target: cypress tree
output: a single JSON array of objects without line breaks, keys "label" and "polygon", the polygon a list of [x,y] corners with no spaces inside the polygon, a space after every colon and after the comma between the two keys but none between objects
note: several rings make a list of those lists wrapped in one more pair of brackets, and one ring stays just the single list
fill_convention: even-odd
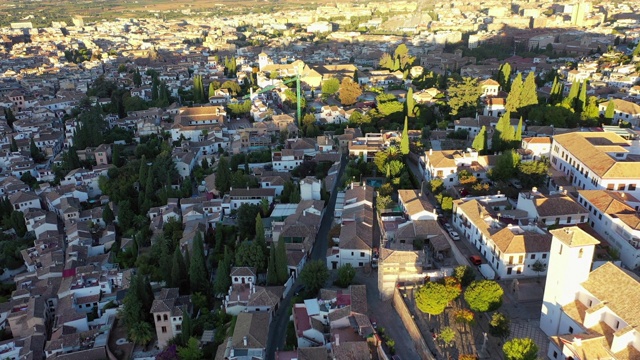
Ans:
[{"label": "cypress tree", "polygon": [[109,204],[106,204],[104,208],[103,207],[102,217],[103,221],[108,225],[110,225],[115,219],[115,217],[113,212]]},{"label": "cypress tree", "polygon": [[408,118],[405,116],[404,126],[401,139],[400,148],[401,152],[403,155],[407,155],[410,151],[409,143],[408,126]]},{"label": "cypress tree", "polygon": [[189,272],[190,284],[192,293],[199,292],[207,296],[209,290],[208,277],[205,260],[203,240],[201,232],[197,231],[193,241],[193,253],[190,265]]},{"label": "cypress tree", "polygon": [[156,101],[158,98],[158,81],[156,77],[154,77],[152,83],[152,91],[151,89],[152,95],[152,101]]},{"label": "cypress tree", "polygon": [[4,109],[5,117],[6,121],[8,126],[13,129],[13,123],[14,123],[16,119],[15,116],[12,111],[11,108],[6,108]]},{"label": "cypress tree", "polygon": [[581,120],[586,121],[595,120],[599,118],[599,111],[597,103],[597,97],[593,96],[589,96],[587,104],[581,115]]},{"label": "cypress tree", "polygon": [[209,99],[210,97],[214,96],[215,92],[214,84],[212,81],[209,85],[208,94]]},{"label": "cypress tree", "polygon": [[118,167],[122,166],[121,155],[121,153],[122,145],[114,145],[113,148],[112,158],[112,162],[114,166]]},{"label": "cypress tree", "polygon": [[520,118],[517,129],[515,133],[514,140],[516,143],[515,145],[517,149],[518,148],[522,139],[522,135],[523,119],[521,116]]},{"label": "cypress tree", "polygon": [[571,86],[568,94],[566,98],[562,101],[563,105],[567,106],[568,107],[573,108],[579,93],[579,88],[580,84],[574,81]]},{"label": "cypress tree", "polygon": [[284,284],[287,280],[289,276],[288,273],[288,264],[287,260],[285,244],[283,239],[280,239],[277,244],[275,254],[275,264],[277,277],[280,284]]},{"label": "cypress tree", "polygon": [[482,126],[481,130],[475,138],[472,144],[472,148],[478,151],[479,152],[486,150],[486,127]]},{"label": "cypress tree", "polygon": [[14,137],[12,137],[10,147],[10,151],[13,152],[17,152],[18,150],[17,142],[16,141]]},{"label": "cypress tree", "polygon": [[613,101],[614,100],[609,100],[604,114],[605,119],[607,119],[610,121],[612,121],[615,115],[615,105]]},{"label": "cypress tree", "polygon": [[415,117],[415,101],[413,98],[413,89],[414,88],[410,87],[409,88],[406,98],[407,116],[412,118]]},{"label": "cypress tree", "polygon": [[506,107],[507,112],[517,112],[521,102],[522,89],[523,87],[522,77],[519,72],[512,84],[506,100],[506,104],[505,109]]},{"label": "cypress tree", "polygon": [[525,79],[520,98],[519,108],[538,104],[537,87],[535,81],[535,76],[533,72],[530,72]]},{"label": "cypress tree", "polygon": [[492,137],[492,150],[497,151],[501,151],[505,150],[510,147],[511,141],[515,140],[514,139],[514,133],[513,128],[510,123],[510,112],[506,111],[499,119]]},{"label": "cypress tree", "polygon": [[216,189],[221,193],[225,193],[229,192],[231,184],[231,171],[227,160],[225,157],[221,157],[218,164],[216,171],[215,184]]},{"label": "cypress tree", "polygon": [[260,213],[258,212],[256,216],[256,222],[255,226],[256,230],[256,234],[255,238],[256,242],[263,244],[265,243],[265,230],[263,224],[262,218]]},{"label": "cypress tree", "polygon": [[180,250],[179,246],[175,248],[172,261],[171,276],[171,282],[170,286],[180,288],[180,292],[183,294],[188,294],[187,279],[187,271],[183,256]]},{"label": "cypress tree", "polygon": [[279,281],[278,280],[278,274],[276,270],[276,266],[275,249],[276,245],[272,243],[270,247],[270,254],[268,263],[267,276],[267,284],[270,285],[278,285]]},{"label": "cypress tree", "polygon": [[576,112],[582,112],[585,108],[587,105],[587,82],[588,81],[584,80],[581,85],[580,91],[579,93],[578,100],[575,107]]},{"label": "cypress tree", "polygon": [[511,84],[510,83],[510,78],[512,70],[510,65],[509,63],[505,63],[500,66],[497,80],[504,91],[510,91]]}]

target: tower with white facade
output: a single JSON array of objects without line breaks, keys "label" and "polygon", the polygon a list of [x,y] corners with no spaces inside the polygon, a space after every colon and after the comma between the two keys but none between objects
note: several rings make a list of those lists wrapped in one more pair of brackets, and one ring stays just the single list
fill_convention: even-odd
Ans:
[{"label": "tower with white facade", "polygon": [[549,231],[553,234],[550,252],[549,264],[547,274],[541,314],[540,327],[547,336],[553,336],[558,334],[563,306],[575,301],[576,295],[581,284],[589,278],[595,246],[600,242],[578,227],[573,226]]},{"label": "tower with white facade", "polygon": [[262,52],[258,55],[258,59],[259,69],[261,72],[265,66],[269,64],[269,58],[267,54],[263,52]]}]

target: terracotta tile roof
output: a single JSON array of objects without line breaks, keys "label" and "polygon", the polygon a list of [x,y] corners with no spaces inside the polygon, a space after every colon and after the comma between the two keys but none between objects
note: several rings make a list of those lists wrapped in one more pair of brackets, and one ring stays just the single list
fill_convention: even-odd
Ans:
[{"label": "terracotta tile roof", "polygon": [[588,214],[588,211],[570,197],[566,195],[562,195],[553,195],[542,197],[537,197],[534,202],[539,216],[545,217],[550,216],[557,216],[579,214]]},{"label": "terracotta tile roof", "polygon": [[627,179],[631,178],[635,179],[640,178],[640,159],[634,156],[629,155],[626,160],[616,160],[604,151],[611,151],[611,146],[618,146],[623,147],[617,152],[627,152],[623,149],[629,145],[624,139],[615,133],[605,132],[574,132],[566,134],[554,136],[554,143],[558,143],[582,163],[592,172],[602,178],[623,178]]},{"label": "terracotta tile roof", "polygon": [[492,240],[496,245],[504,254],[515,253],[549,252],[551,244],[551,236],[548,234],[542,234],[526,231],[522,233],[514,232],[514,228],[506,227],[496,233],[492,236]]},{"label": "terracotta tile roof", "polygon": [[575,226],[565,227],[564,228],[551,230],[550,233],[565,244],[572,247],[576,246],[580,246],[595,245],[599,244],[600,242],[580,228]]},{"label": "terracotta tile roof", "polygon": [[356,313],[367,314],[368,308],[367,296],[367,292],[366,285],[350,285],[351,299],[351,310]]},{"label": "terracotta tile roof", "polygon": [[398,196],[400,201],[404,206],[407,212],[411,216],[423,211],[433,212],[434,208],[424,195],[421,196],[420,191],[414,189],[406,190],[398,190]]},{"label": "terracotta tile roof", "polygon": [[629,325],[637,328],[640,323],[640,307],[636,306],[640,303],[640,279],[634,274],[618,267],[611,262],[607,262],[590,273],[588,280],[582,283],[582,287],[594,296],[601,302],[604,302],[609,309],[625,321]]},{"label": "terracotta tile roof", "polygon": [[370,250],[371,250],[373,233],[372,226],[359,222],[348,222],[341,227],[339,239],[340,239],[339,245],[340,249]]},{"label": "terracotta tile roof", "polygon": [[[270,313],[265,312],[246,313],[242,312],[238,314],[232,340],[233,347],[239,349],[262,349],[266,348],[270,319]],[[247,340],[247,346],[244,345],[244,340],[245,336]]]}]

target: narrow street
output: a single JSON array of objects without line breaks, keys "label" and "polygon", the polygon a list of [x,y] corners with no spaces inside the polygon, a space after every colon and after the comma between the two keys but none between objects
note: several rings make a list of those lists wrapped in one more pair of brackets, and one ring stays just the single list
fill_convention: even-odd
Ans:
[{"label": "narrow street", "polygon": [[[335,207],[337,195],[337,189],[344,170],[348,161],[346,156],[342,156],[340,169],[329,200],[317,234],[316,240],[310,255],[310,260],[325,260],[328,243],[328,234],[333,224]],[[284,348],[286,336],[286,331],[289,320],[288,316],[288,311],[291,306],[291,301],[294,295],[294,291],[292,290],[280,303],[279,307],[270,325],[269,330],[266,352],[266,360],[275,360],[275,351]],[[292,288],[295,289],[302,283],[297,279]]]}]

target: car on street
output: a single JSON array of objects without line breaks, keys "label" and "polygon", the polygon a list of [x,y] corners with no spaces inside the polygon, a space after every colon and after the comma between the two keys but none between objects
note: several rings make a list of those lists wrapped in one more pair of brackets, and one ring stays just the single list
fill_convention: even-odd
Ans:
[{"label": "car on street", "polygon": [[482,263],[482,258],[480,256],[476,255],[471,255],[469,258],[470,262],[474,265],[481,265]]},{"label": "car on street", "polygon": [[444,223],[443,225],[445,229],[449,232],[453,231],[453,230],[452,226],[448,223]]},{"label": "car on street", "polygon": [[460,237],[458,233],[452,230],[448,232],[451,238],[455,241],[459,241],[460,239]]}]

